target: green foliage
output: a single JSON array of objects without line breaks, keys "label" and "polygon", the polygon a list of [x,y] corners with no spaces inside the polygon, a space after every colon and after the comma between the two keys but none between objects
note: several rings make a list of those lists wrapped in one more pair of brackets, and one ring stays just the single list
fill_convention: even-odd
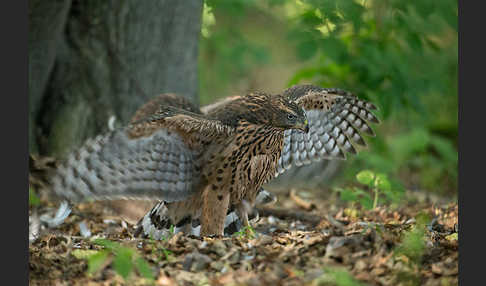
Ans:
[{"label": "green foliage", "polygon": [[95,239],[93,243],[104,247],[104,249],[91,253],[77,253],[76,257],[87,259],[88,265],[88,273],[93,274],[101,270],[112,262],[113,269],[121,276],[127,280],[135,268],[139,274],[150,281],[154,281],[154,275],[148,263],[143,258],[138,255],[134,249],[120,245],[119,243],[104,239]]},{"label": "green foliage", "polygon": [[240,238],[243,238],[252,239],[256,238],[257,234],[254,229],[250,226],[243,226],[240,231],[233,233],[233,236]]},{"label": "green foliage", "polygon": [[433,189],[447,177],[451,178],[442,187],[452,184],[454,191],[457,187],[457,72],[457,2],[450,0],[436,2],[399,0],[385,1],[326,0],[322,1],[305,1],[293,19],[295,25],[289,36],[295,44],[296,53],[304,60],[312,60],[289,81],[289,86],[306,80],[322,86],[346,87],[377,103],[385,126],[377,132],[379,138],[389,135],[385,142],[372,141],[371,151],[362,157],[362,161],[372,164],[365,166],[396,175],[421,171],[419,184],[425,188]]},{"label": "green foliage", "polygon": [[325,272],[322,276],[317,279],[317,285],[323,286],[327,285],[340,286],[363,286],[364,284],[356,280],[352,276],[347,270],[338,268],[325,268]]},{"label": "green foliage", "polygon": [[356,175],[356,179],[362,184],[367,185],[371,185],[374,183],[375,179],[375,175],[372,171],[368,170],[365,170],[360,172]]},{"label": "green foliage", "polygon": [[227,96],[223,92],[228,85],[232,84],[239,78],[243,77],[253,68],[268,61],[269,55],[267,50],[257,41],[249,39],[246,33],[241,29],[245,23],[247,13],[255,7],[254,1],[232,1],[206,0],[203,15],[203,36],[200,43],[201,47],[201,51],[199,59],[199,71],[201,89],[200,100],[203,103],[208,103],[219,97]]},{"label": "green foliage", "polygon": [[32,188],[29,188],[29,206],[38,206],[40,204],[40,200],[36,193],[35,192]]},{"label": "green foliage", "polygon": [[[458,107],[457,86],[458,70],[457,1],[398,0],[388,1],[354,0],[305,0],[300,1],[278,0],[255,1],[233,0],[207,0],[203,21],[206,36],[202,36],[200,63],[201,103],[207,103],[227,94],[228,87],[245,86],[247,90],[261,89],[269,91],[282,90],[287,86],[277,87],[271,83],[284,76],[287,68],[283,63],[293,65],[288,69],[295,70],[287,80],[288,85],[309,82],[325,87],[340,87],[354,92],[362,98],[373,101],[379,108],[377,114],[383,123],[375,128],[378,137],[368,138],[369,148],[349,162],[343,179],[349,179],[362,169],[372,169],[389,175],[392,186],[404,181],[406,188],[417,188],[449,194],[457,192],[457,165]],[[259,83],[254,75],[265,66],[281,66]]]},{"label": "green foliage", "polygon": [[[372,142],[372,149],[366,152],[363,152],[354,158],[354,163],[347,171],[347,178],[362,168],[371,168],[395,176],[402,176],[402,180],[408,183],[409,186],[420,186],[425,189],[439,192],[449,184],[449,187],[455,189],[457,185],[457,177],[458,155],[457,150],[453,143],[442,136],[434,134],[429,130],[423,127],[417,127],[416,129],[399,133],[392,136],[384,134],[384,136],[375,138]],[[415,178],[413,182],[409,176],[413,174]],[[393,183],[398,184],[398,180],[395,179]],[[447,193],[443,189],[441,193]]]},{"label": "green foliage", "polygon": [[93,274],[97,272],[99,270],[101,270],[102,266],[106,263],[108,258],[109,258],[110,252],[111,251],[105,250],[101,250],[103,251],[98,251],[98,252],[87,257],[86,257],[88,261],[88,273]]},{"label": "green foliage", "polygon": [[409,232],[404,235],[403,240],[401,244],[397,250],[397,253],[403,254],[416,263],[419,263],[421,258],[423,255],[425,249],[424,230],[416,227]]},{"label": "green foliage", "polygon": [[[411,230],[405,232],[402,236],[401,242],[394,250],[394,255],[397,260],[399,259],[409,267],[404,267],[396,273],[396,279],[406,285],[420,285],[420,277],[419,270],[422,264],[422,259],[426,249],[426,225],[430,222],[430,218],[426,213],[421,213],[416,216],[416,223]],[[407,257],[404,260],[403,257]]]},{"label": "green foliage", "polygon": [[114,270],[126,280],[132,271],[133,267],[133,263],[132,259],[134,255],[134,253],[133,249],[128,248],[124,247],[120,247],[116,253],[114,258],[113,265]]},{"label": "green foliage", "polygon": [[152,280],[154,276],[151,268],[147,261],[141,257],[136,257],[134,263],[135,266],[137,270],[140,274],[143,277],[147,279]]},{"label": "green foliage", "polygon": [[457,241],[458,239],[458,233],[456,232],[454,233],[453,233],[449,235],[445,236],[446,239],[450,241]]},{"label": "green foliage", "polygon": [[[157,254],[157,258],[158,256],[157,262],[162,260],[162,258],[163,258],[168,261],[171,261],[173,258],[172,254],[173,255],[172,251],[169,250],[164,247],[160,246],[156,246],[154,245],[152,249],[152,253],[155,254]],[[155,244],[155,241],[152,240],[151,242]]]},{"label": "green foliage", "polygon": [[171,255],[173,254],[172,251],[166,249],[166,248],[161,247],[157,249],[160,251],[161,251],[164,256],[164,257],[167,261],[171,261],[172,257]]},{"label": "green foliage", "polygon": [[409,258],[410,263],[420,265],[422,257],[424,253],[426,245],[425,237],[426,233],[426,226],[430,221],[430,217],[423,213],[416,216],[416,223],[411,230],[406,232],[403,236],[402,240],[395,250],[395,255],[404,255]]},{"label": "green foliage", "polygon": [[[173,257],[172,256],[173,253],[169,250],[159,244],[158,245],[158,241],[154,239],[150,234],[148,242],[152,245],[152,252],[153,254],[157,254],[158,260],[157,258],[157,262],[161,261],[164,257],[167,261],[171,261]],[[172,237],[174,235],[175,231],[175,225],[171,225],[170,230],[169,228],[169,233],[167,236],[161,237],[160,241],[166,241]]]},{"label": "green foliage", "polygon": [[340,189],[336,189],[340,194],[340,198],[345,201],[357,202],[367,209],[375,209],[380,201],[395,202],[399,201],[403,193],[401,187],[393,188],[392,184],[386,175],[382,173],[375,173],[369,170],[363,170],[356,175],[356,178],[359,183],[365,185],[367,189],[367,191],[357,187]]},{"label": "green foliage", "polygon": [[[296,83],[303,79],[311,79],[324,86],[347,86],[354,87],[366,96],[375,99],[383,109],[386,118],[398,108],[418,108],[419,112],[425,110],[420,97],[432,90],[445,93],[450,96],[456,96],[457,80],[457,3],[451,0],[438,2],[431,5],[426,1],[380,1],[328,0],[326,1],[303,1],[307,4],[300,8],[300,13],[292,20],[296,23],[292,35],[296,35],[296,48],[301,50],[301,45],[314,46],[305,57],[314,59],[311,74],[308,67],[303,69],[306,74],[297,73],[290,83]],[[321,26],[329,27],[323,34]]]}]

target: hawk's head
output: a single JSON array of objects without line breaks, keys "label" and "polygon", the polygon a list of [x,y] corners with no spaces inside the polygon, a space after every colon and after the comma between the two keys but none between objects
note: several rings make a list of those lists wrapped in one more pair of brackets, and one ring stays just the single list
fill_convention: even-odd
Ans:
[{"label": "hawk's head", "polygon": [[272,95],[261,92],[254,92],[239,98],[226,105],[223,112],[233,115],[227,118],[236,120],[235,123],[241,119],[257,124],[268,125],[284,129],[298,129],[308,133],[309,127],[307,118],[303,109],[295,102],[281,95]]},{"label": "hawk's head", "polygon": [[298,129],[303,131],[307,133],[309,130],[309,126],[307,118],[304,110],[296,102],[289,99],[280,95],[275,95],[271,97],[272,115],[273,115],[271,125],[285,129]]}]

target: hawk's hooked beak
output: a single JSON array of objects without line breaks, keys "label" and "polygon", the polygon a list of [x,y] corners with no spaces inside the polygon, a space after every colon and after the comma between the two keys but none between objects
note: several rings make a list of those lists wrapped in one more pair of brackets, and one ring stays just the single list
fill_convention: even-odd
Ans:
[{"label": "hawk's hooked beak", "polygon": [[308,121],[306,118],[303,122],[296,125],[296,129],[298,129],[306,133],[308,133],[310,128],[309,125]]}]

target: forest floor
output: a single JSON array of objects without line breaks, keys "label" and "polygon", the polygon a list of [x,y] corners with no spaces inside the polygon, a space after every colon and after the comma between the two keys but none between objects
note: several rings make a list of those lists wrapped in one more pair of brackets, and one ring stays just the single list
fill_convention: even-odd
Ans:
[{"label": "forest floor", "polygon": [[[127,221],[109,211],[103,204],[93,203],[78,205],[60,227],[43,232],[29,247],[29,280],[31,285],[458,285],[458,207],[456,203],[432,201],[426,196],[394,208],[381,206],[374,210],[364,210],[352,204],[343,204],[334,197],[323,199],[301,195],[307,192],[283,192],[278,193],[278,203],[259,209],[260,220],[254,224],[255,236],[242,232],[229,237],[203,239],[176,234],[162,241],[133,238],[133,221]],[[89,238],[82,237],[79,228],[80,221],[85,222],[92,234]],[[37,210],[45,209],[48,203],[42,200]]]}]

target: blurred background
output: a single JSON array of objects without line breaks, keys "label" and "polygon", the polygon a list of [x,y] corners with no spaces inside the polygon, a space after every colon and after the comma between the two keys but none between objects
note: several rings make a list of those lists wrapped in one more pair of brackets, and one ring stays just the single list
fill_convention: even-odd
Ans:
[{"label": "blurred background", "polygon": [[[388,1],[354,0],[292,1],[280,0],[258,1],[240,1],[208,0],[204,4],[199,60],[200,100],[202,104],[211,102],[220,97],[235,94],[242,94],[250,90],[262,90],[277,93],[294,84],[311,83],[324,87],[338,87],[349,90],[361,97],[376,103],[379,108],[378,115],[382,122],[376,129],[377,136],[369,139],[369,148],[357,156],[348,156],[348,161],[338,169],[336,184],[348,181],[361,169],[369,169],[388,174],[398,187],[402,186],[411,190],[423,190],[449,196],[457,195],[457,174],[458,98],[457,94],[458,58],[457,1],[412,1],[400,0]],[[311,177],[315,183],[317,174],[313,172]]]},{"label": "blurred background", "polygon": [[312,1],[269,0],[143,1],[65,1],[52,2],[29,1],[29,144],[31,153],[60,158],[87,138],[107,130],[110,118],[116,118],[116,126],[124,125],[139,105],[156,95],[165,92],[177,92],[203,105],[223,97],[257,90],[278,93],[294,84],[310,83],[325,87],[338,87],[351,91],[360,97],[371,101],[379,107],[377,114],[383,123],[375,127],[376,137],[367,139],[369,147],[357,156],[349,156],[346,162],[324,162],[314,167],[298,169],[276,180],[273,184],[286,186],[330,187],[350,183],[358,171],[366,169],[387,174],[395,189],[422,191],[457,200],[458,155],[457,148],[458,126],[458,105],[457,86],[458,58],[457,1],[357,0],[330,0]]}]

